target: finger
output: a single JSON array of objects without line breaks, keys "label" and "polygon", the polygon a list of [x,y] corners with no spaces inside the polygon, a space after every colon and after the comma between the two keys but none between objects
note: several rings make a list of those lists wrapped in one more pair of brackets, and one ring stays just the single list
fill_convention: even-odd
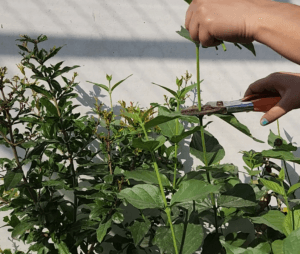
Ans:
[{"label": "finger", "polygon": [[189,30],[190,36],[193,41],[199,42],[199,34],[198,36],[200,25],[197,21],[197,19],[192,16],[189,24]]},{"label": "finger", "polygon": [[268,82],[269,81],[265,78],[261,78],[263,79],[258,80],[250,85],[249,86],[244,95],[244,97],[254,94],[271,93],[275,95],[280,95],[280,94],[277,90],[272,87],[272,83]]},{"label": "finger", "polygon": [[286,94],[278,103],[265,114],[262,117],[260,122],[262,126],[265,126],[275,121],[285,114],[293,109],[293,106],[291,105],[291,101],[293,101],[292,97],[291,96]]},{"label": "finger", "polygon": [[199,41],[201,42],[202,46],[208,47],[217,46],[221,44],[223,42],[219,40],[218,40],[211,36],[211,35],[207,30],[203,29],[202,28],[199,32]]},{"label": "finger", "polygon": [[189,31],[190,22],[192,17],[193,12],[189,9],[191,8],[189,7],[186,13],[185,24],[186,29]]}]

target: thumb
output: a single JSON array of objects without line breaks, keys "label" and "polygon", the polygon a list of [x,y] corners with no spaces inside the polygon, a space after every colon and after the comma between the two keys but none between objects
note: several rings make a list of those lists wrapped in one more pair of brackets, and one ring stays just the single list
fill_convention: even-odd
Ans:
[{"label": "thumb", "polygon": [[275,121],[282,116],[294,108],[292,106],[291,104],[292,98],[286,94],[279,102],[266,113],[263,115],[260,121],[261,126],[265,126]]},{"label": "thumb", "polygon": [[263,126],[265,126],[275,121],[282,116],[287,113],[284,109],[279,106],[274,106],[273,108],[268,111],[268,112],[264,114],[260,121],[260,124]]}]

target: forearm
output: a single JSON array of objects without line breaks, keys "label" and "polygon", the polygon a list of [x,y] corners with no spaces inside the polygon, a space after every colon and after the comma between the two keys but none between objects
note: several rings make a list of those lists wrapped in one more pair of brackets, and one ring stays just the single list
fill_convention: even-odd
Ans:
[{"label": "forearm", "polygon": [[266,45],[284,57],[295,63],[300,64],[300,6],[295,5],[286,3],[275,2],[271,2],[268,6],[265,6],[265,11],[253,17],[253,21],[256,25],[256,31],[254,39],[259,42]]}]

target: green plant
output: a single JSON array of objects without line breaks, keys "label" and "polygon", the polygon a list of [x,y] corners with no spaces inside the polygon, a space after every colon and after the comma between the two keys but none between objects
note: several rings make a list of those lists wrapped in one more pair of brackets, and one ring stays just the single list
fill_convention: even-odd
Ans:
[{"label": "green plant", "polygon": [[[191,254],[201,248],[203,253],[294,253],[299,244],[296,240],[300,233],[299,201],[293,194],[300,187],[300,183],[291,185],[286,169],[285,161],[300,163],[300,159],[292,154],[297,148],[271,132],[267,140],[272,149],[260,151],[242,151],[246,172],[240,172],[235,165],[220,163],[226,153],[215,137],[207,131],[202,117],[187,116],[180,113],[189,92],[197,88],[199,110],[201,110],[199,56],[199,44],[196,42],[197,82],[189,84],[191,76],[188,72],[176,80],[176,90],[157,85],[172,94],[170,98],[165,94],[165,104],[152,103],[147,110],[134,103],[119,102],[122,108],[119,115],[113,110],[113,91],[130,76],[111,86],[112,76],[106,75],[107,85],[88,81],[108,92],[111,107],[107,107],[96,98],[92,116],[77,114],[72,100],[78,96],[75,92],[77,72],[69,79],[65,74],[79,66],[63,67],[63,61],[50,66],[47,61],[56,55],[61,49],[54,47],[48,51],[38,46],[48,38],[42,34],[36,40],[24,35],[19,39],[22,43],[19,47],[23,58],[18,66],[22,75],[8,80],[6,67],[0,68],[0,143],[12,149],[13,158],[0,158],[0,165],[4,183],[0,188],[2,211],[11,210],[11,214],[3,219],[14,237],[31,245],[27,253],[138,253],[172,253]],[[184,174],[182,162],[178,157],[181,141],[191,135],[190,151],[200,162],[195,165],[195,169]],[[233,114],[215,115],[257,142],[262,142],[252,136],[248,128],[239,122]],[[255,234],[254,240],[241,223],[237,232],[225,233],[226,225],[238,219],[247,220]],[[241,183],[238,173],[247,173],[251,178],[250,183]],[[284,161],[284,169],[269,159],[279,159]],[[271,195],[277,199],[277,207],[270,206]],[[190,40],[187,32],[183,27],[179,34]],[[242,45],[254,52],[253,45]],[[183,122],[191,123],[192,127],[185,128]],[[206,225],[212,225],[213,229],[209,232]]]}]

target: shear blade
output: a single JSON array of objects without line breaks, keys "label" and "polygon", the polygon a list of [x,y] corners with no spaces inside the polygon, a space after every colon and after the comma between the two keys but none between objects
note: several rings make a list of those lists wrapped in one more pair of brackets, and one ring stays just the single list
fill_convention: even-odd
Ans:
[{"label": "shear blade", "polygon": [[224,107],[213,107],[209,105],[203,105],[200,112],[197,106],[193,106],[188,108],[181,111],[183,113],[181,114],[190,115],[199,116],[204,115],[208,115],[216,113],[220,113],[225,114],[226,112],[226,108]]}]

